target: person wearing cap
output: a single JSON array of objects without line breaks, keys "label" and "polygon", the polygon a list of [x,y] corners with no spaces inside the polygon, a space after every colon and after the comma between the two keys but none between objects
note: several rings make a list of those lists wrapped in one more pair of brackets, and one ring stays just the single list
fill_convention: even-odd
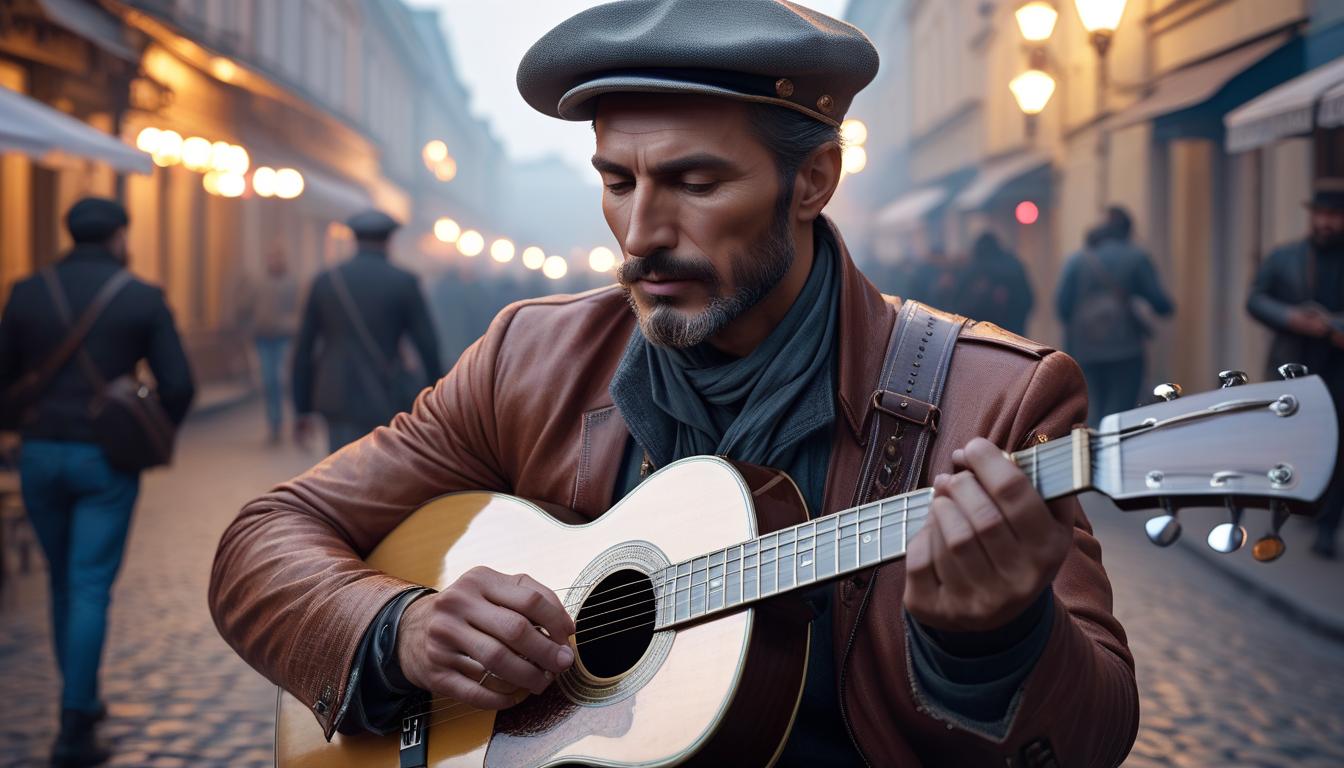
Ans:
[{"label": "person wearing cap", "polygon": [[[146,360],[155,378],[161,405],[175,425],[183,421],[195,392],[188,361],[162,289],[133,278],[112,296],[75,353],[47,380],[35,398],[26,398],[16,418],[23,445],[19,464],[24,507],[48,564],[54,645],[62,679],[60,731],[52,751],[53,766],[91,766],[106,760],[111,753],[96,737],[94,725],[107,713],[99,694],[98,676],[112,585],[119,570],[139,486],[139,475],[113,468],[97,439],[89,407],[98,392],[81,359],[86,359],[107,382],[129,373]],[[126,269],[128,216],[123,206],[112,200],[88,197],[71,206],[65,221],[75,247],[50,268],[72,317],[79,317],[108,282]],[[0,390],[10,395],[17,380],[40,368],[61,346],[70,328],[61,320],[46,277],[37,274],[15,284],[0,319]]]},{"label": "person wearing cap", "polygon": [[[1324,380],[1336,404],[1336,414],[1344,428],[1344,348],[1344,178],[1320,178],[1314,184],[1313,195],[1309,203],[1309,232],[1307,238],[1278,247],[1266,256],[1257,270],[1247,301],[1247,311],[1274,333],[1268,359],[1267,376],[1277,378],[1277,366],[1289,363],[1301,363]],[[1337,531],[1344,506],[1344,462],[1338,462],[1330,485],[1322,501],[1312,552],[1330,560],[1337,556]]]},{"label": "person wearing cap", "polygon": [[[316,276],[310,288],[295,345],[292,376],[293,400],[296,416],[296,439],[304,443],[312,430],[313,414],[321,414],[326,424],[329,448],[333,453],[408,409],[426,379],[435,380],[441,373],[438,340],[416,275],[389,262],[389,241],[400,223],[381,211],[369,210],[352,215],[346,222],[358,244],[353,258]],[[403,369],[399,342],[409,336],[419,356],[423,375]]]},{"label": "person wearing cap", "polygon": [[[898,300],[882,296],[857,270],[835,225],[822,213],[842,175],[839,125],[854,96],[877,73],[878,54],[861,30],[812,10],[774,0],[633,0],[586,9],[545,35],[524,57],[516,78],[524,100],[547,115],[593,124],[603,213],[624,254],[616,287],[535,300],[510,305],[416,408],[297,479],[247,505],[220,540],[209,594],[217,627],[243,657],[310,708],[324,732],[399,729],[398,711],[422,692],[475,707],[501,709],[542,690],[573,662],[573,621],[554,593],[524,573],[505,575],[479,566],[437,593],[371,569],[361,558],[421,504],[446,492],[489,489],[532,499],[567,523],[596,519],[655,470],[687,456],[714,454],[787,470],[816,516],[835,512],[853,503]],[[1086,415],[1081,371],[1067,356],[987,324],[971,324],[956,341],[926,474],[936,489],[932,521],[912,540],[907,559],[812,591],[813,639],[801,704],[778,765],[897,765],[1118,765],[1135,738],[1138,708],[1132,660],[1115,616],[1098,545],[1076,500],[1044,502],[1002,452],[1064,435]]]}]

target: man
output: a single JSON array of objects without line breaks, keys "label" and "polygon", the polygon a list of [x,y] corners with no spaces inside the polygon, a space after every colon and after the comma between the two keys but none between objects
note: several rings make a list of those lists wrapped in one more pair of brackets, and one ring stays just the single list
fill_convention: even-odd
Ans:
[{"label": "man", "polygon": [[1065,326],[1065,349],[1081,365],[1087,384],[1090,406],[1087,423],[1095,429],[1103,416],[1137,406],[1144,377],[1146,338],[1152,333],[1135,309],[1135,300],[1143,300],[1158,316],[1170,316],[1175,307],[1163,288],[1148,254],[1131,243],[1132,219],[1122,207],[1110,207],[1104,223],[1090,232],[1085,247],[1067,260],[1056,293],[1056,312]]},{"label": "man", "polygon": [[298,419],[295,438],[304,443],[312,428],[312,413],[320,413],[325,419],[331,453],[388,421],[408,406],[423,383],[401,367],[400,340],[408,335],[417,350],[424,374],[432,380],[441,375],[437,338],[416,276],[388,262],[388,243],[399,223],[380,211],[366,211],[353,216],[346,222],[358,242],[354,258],[319,275],[311,285],[294,354],[293,383],[294,406]]},{"label": "man", "polygon": [[[97,393],[88,364],[107,382],[133,371],[141,360],[147,360],[156,380],[161,403],[175,425],[183,420],[194,394],[189,365],[161,289],[131,278],[107,303],[78,349],[45,383],[34,401],[24,402],[19,419],[22,447],[20,466],[23,503],[48,563],[54,647],[62,678],[60,731],[52,752],[53,766],[91,766],[108,759],[109,752],[96,738],[93,725],[106,714],[98,692],[98,675],[112,585],[120,568],[140,476],[113,468],[97,441],[89,409]],[[54,266],[55,287],[39,274],[15,284],[0,323],[0,389],[12,395],[14,382],[40,367],[60,348],[69,330],[54,304],[53,287],[62,293],[72,318],[80,317],[107,283],[125,270],[128,217],[122,206],[113,200],[89,198],[77,202],[67,213],[66,224],[76,246]]]},{"label": "man", "polygon": [[265,274],[244,283],[240,298],[239,313],[241,323],[253,338],[259,364],[265,402],[269,444],[276,445],[281,441],[283,422],[283,403],[282,380],[287,351],[298,325],[299,297],[299,284],[289,269],[284,251],[276,243],[267,252],[265,258]]},{"label": "man", "polygon": [[962,268],[957,293],[958,305],[946,308],[976,319],[993,323],[1016,334],[1025,333],[1026,323],[1034,302],[1033,292],[1026,271],[1017,256],[1005,248],[994,232],[984,232],[976,238],[972,246],[969,262]]},{"label": "man", "polygon": [[[1270,371],[1285,363],[1301,363],[1324,379],[1336,404],[1336,411],[1344,425],[1344,346],[1344,252],[1344,178],[1323,178],[1316,181],[1310,207],[1310,233],[1307,239],[1277,248],[1265,258],[1257,272],[1248,297],[1247,311],[1275,333],[1268,360]],[[1336,533],[1344,504],[1344,464],[1337,464],[1331,487],[1323,501],[1312,551],[1327,560],[1336,557]]]},{"label": "man", "polygon": [[[212,575],[211,604],[220,631],[244,657],[311,707],[324,730],[393,727],[400,699],[417,688],[476,707],[499,709],[543,688],[573,662],[573,622],[552,593],[527,576],[478,568],[436,594],[372,570],[360,558],[418,505],[444,492],[490,487],[570,510],[572,521],[595,519],[653,469],[689,455],[715,453],[788,470],[816,514],[834,513],[852,500],[895,309],[855,269],[834,226],[820,215],[841,177],[838,125],[854,95],[876,73],[877,54],[861,31],[815,12],[769,0],[645,0],[604,5],[582,12],[543,37],[524,58],[517,80],[526,101],[547,115],[594,122],[603,213],[624,254],[617,287],[511,305],[416,408],[282,489],[247,506],[223,538]],[[812,594],[817,617],[804,699],[780,765],[1002,765],[1030,748],[1068,765],[1115,765],[1125,756],[1138,724],[1133,670],[1095,542],[1075,501],[1045,504],[1001,452],[1064,433],[1084,410],[1079,371],[1067,357],[993,328],[972,326],[956,346],[928,472],[940,490],[931,527],[912,541],[908,560]],[[1017,544],[1010,517],[1030,542]],[[304,654],[287,650],[302,636]]]}]

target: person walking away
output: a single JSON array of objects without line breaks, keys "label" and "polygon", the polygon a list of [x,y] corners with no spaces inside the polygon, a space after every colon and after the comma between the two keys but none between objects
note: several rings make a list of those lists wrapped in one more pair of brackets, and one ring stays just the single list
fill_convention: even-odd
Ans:
[{"label": "person walking away", "polygon": [[1025,335],[1027,318],[1034,303],[1034,295],[1025,270],[1017,256],[1005,248],[993,232],[984,232],[973,243],[968,265],[961,273],[961,283],[955,305],[944,308],[978,320],[990,322],[1019,335]]},{"label": "person walking away", "polygon": [[[107,759],[111,752],[96,738],[94,725],[107,711],[99,697],[98,674],[112,586],[122,561],[130,520],[139,489],[139,474],[115,468],[126,463],[100,446],[91,411],[102,392],[98,384],[132,373],[141,360],[146,360],[156,380],[160,403],[173,424],[181,423],[195,394],[189,365],[162,290],[125,275],[127,214],[119,203],[91,197],[75,203],[65,220],[76,246],[51,269],[15,284],[0,321],[0,379],[9,409],[16,411],[21,441],[20,473],[24,506],[48,563],[54,647],[62,678],[60,731],[52,751],[53,766],[93,766]],[[63,317],[80,318],[97,301],[102,307],[77,349],[38,387],[39,393],[20,408],[14,395],[16,382],[48,366],[71,336]],[[63,314],[57,300],[69,305]]]},{"label": "person walking away", "polygon": [[[354,258],[316,277],[309,292],[294,352],[293,395],[297,415],[296,436],[302,442],[312,430],[313,414],[321,414],[327,423],[329,450],[333,453],[409,408],[419,390],[442,374],[437,337],[416,275],[388,263],[388,242],[399,224],[384,213],[369,210],[346,220],[358,243]],[[408,335],[418,352],[424,376],[417,376],[403,369],[399,352],[400,340]]]},{"label": "person walking away", "polygon": [[[1336,405],[1336,415],[1344,429],[1344,350],[1344,178],[1323,178],[1316,182],[1310,204],[1310,232],[1306,239],[1282,246],[1269,254],[1259,267],[1248,296],[1247,311],[1274,333],[1268,361],[1271,372],[1284,363],[1301,363],[1324,380]],[[1344,463],[1337,463],[1329,490],[1323,500],[1312,551],[1327,560],[1336,557],[1336,534],[1344,505]]]},{"label": "person walking away", "polygon": [[1089,233],[1085,247],[1067,260],[1057,289],[1056,310],[1065,327],[1065,349],[1082,366],[1089,394],[1088,424],[1095,428],[1104,415],[1130,408],[1137,404],[1144,374],[1145,343],[1151,331],[1135,311],[1135,300],[1144,300],[1157,316],[1170,316],[1175,307],[1160,282],[1149,255],[1131,243],[1132,220],[1124,208],[1108,208],[1106,222]]},{"label": "person walking away", "polygon": [[283,398],[282,378],[288,350],[298,325],[299,289],[297,278],[290,272],[284,251],[275,245],[266,254],[264,276],[244,282],[240,299],[240,323],[252,336],[258,358],[264,394],[269,443],[276,446],[281,440],[283,425]]}]

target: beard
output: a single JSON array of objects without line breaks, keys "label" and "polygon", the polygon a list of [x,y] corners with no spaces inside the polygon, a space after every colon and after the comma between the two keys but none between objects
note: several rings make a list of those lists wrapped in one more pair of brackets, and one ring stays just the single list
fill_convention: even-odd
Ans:
[{"label": "beard", "polygon": [[[642,333],[649,342],[662,347],[685,349],[703,343],[755,305],[778,285],[795,261],[796,249],[789,230],[788,199],[781,199],[765,234],[732,260],[731,267],[734,289],[729,295],[723,295],[719,276],[708,261],[684,259],[667,250],[654,251],[647,256],[623,262],[618,272],[618,280],[637,319]],[[689,315],[676,309],[668,297],[652,296],[653,306],[645,312],[636,301],[630,287],[638,280],[653,273],[666,280],[694,280],[706,284],[710,293],[708,305],[699,312]]]},{"label": "beard", "polygon": [[1313,230],[1310,236],[1310,241],[1312,245],[1316,250],[1326,252],[1333,252],[1344,249],[1344,233],[1328,231]]}]

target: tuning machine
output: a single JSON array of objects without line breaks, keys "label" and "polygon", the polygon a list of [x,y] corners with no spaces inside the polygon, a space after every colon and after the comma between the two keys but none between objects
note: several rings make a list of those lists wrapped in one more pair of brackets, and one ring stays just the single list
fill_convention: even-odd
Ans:
[{"label": "tuning machine", "polygon": [[1244,371],[1236,370],[1227,370],[1219,372],[1218,376],[1221,383],[1221,388],[1227,388],[1244,385],[1249,381],[1248,375]]},{"label": "tuning machine", "polygon": [[1304,365],[1296,363],[1288,363],[1280,366],[1276,369],[1281,378],[1285,380],[1289,380],[1301,377],[1306,377],[1309,373],[1309,369]]},{"label": "tuning machine", "polygon": [[1215,551],[1224,554],[1229,554],[1238,550],[1244,545],[1246,538],[1246,532],[1241,523],[1243,513],[1242,509],[1234,504],[1231,497],[1226,497],[1225,503],[1230,518],[1229,522],[1217,525],[1209,533],[1207,539],[1208,546]]},{"label": "tuning machine", "polygon": [[1161,547],[1168,547],[1178,540],[1182,531],[1182,527],[1177,515],[1177,510],[1169,499],[1162,499],[1162,506],[1165,514],[1154,516],[1145,522],[1145,532],[1151,543]]},{"label": "tuning machine", "polygon": [[1252,555],[1256,561],[1264,563],[1272,562],[1282,556],[1286,549],[1286,545],[1280,535],[1281,528],[1290,515],[1287,505],[1283,501],[1276,500],[1271,503],[1272,519],[1271,530],[1258,539],[1252,546]]},{"label": "tuning machine", "polygon": [[1153,390],[1153,395],[1158,398],[1164,401],[1172,401],[1178,399],[1182,394],[1182,387],[1178,384],[1168,382],[1157,385]]}]

